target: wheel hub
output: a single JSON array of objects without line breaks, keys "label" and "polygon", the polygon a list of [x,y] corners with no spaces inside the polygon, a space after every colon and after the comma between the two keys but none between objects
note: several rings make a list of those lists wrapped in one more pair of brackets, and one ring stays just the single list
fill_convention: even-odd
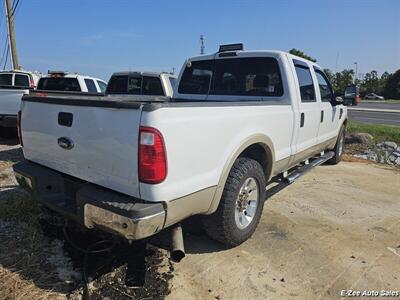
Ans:
[{"label": "wheel hub", "polygon": [[252,221],[256,212],[258,204],[258,198],[259,192],[257,182],[254,177],[249,177],[251,178],[246,179],[239,191],[236,203],[235,216],[235,221],[238,228],[243,229],[247,227]]}]

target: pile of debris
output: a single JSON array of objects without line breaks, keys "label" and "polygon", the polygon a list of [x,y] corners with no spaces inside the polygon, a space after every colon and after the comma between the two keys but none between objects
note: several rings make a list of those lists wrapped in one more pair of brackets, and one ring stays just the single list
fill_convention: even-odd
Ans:
[{"label": "pile of debris", "polygon": [[400,166],[400,146],[392,141],[386,141],[378,143],[374,143],[373,138],[370,134],[366,133],[350,133],[346,138],[346,144],[347,152],[355,157],[391,165]]}]

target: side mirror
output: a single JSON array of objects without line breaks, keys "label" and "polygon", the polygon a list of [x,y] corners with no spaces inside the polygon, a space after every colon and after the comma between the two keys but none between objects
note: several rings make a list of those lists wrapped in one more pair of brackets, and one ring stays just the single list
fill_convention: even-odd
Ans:
[{"label": "side mirror", "polygon": [[332,99],[331,103],[333,107],[334,106],[339,105],[344,105],[344,100],[341,94],[337,93],[334,93]]}]

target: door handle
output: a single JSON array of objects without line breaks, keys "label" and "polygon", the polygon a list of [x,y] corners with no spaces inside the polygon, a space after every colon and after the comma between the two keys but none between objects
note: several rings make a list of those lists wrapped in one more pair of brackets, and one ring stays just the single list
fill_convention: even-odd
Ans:
[{"label": "door handle", "polygon": [[304,127],[305,116],[304,113],[305,112],[301,113],[300,127]]},{"label": "door handle", "polygon": [[320,122],[322,123],[324,119],[324,112],[322,109],[321,114],[321,118]]}]

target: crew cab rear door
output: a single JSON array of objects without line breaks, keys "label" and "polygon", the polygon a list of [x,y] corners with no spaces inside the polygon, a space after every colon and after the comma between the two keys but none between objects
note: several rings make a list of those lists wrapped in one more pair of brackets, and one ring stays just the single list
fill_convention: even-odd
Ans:
[{"label": "crew cab rear door", "polygon": [[309,64],[303,61],[293,59],[293,63],[294,65],[297,83],[296,84],[298,92],[300,121],[295,126],[299,127],[296,146],[296,160],[309,157],[309,152],[313,152],[313,148],[317,145],[317,140],[320,121],[320,103],[317,101],[314,83],[312,75],[312,71]]}]

